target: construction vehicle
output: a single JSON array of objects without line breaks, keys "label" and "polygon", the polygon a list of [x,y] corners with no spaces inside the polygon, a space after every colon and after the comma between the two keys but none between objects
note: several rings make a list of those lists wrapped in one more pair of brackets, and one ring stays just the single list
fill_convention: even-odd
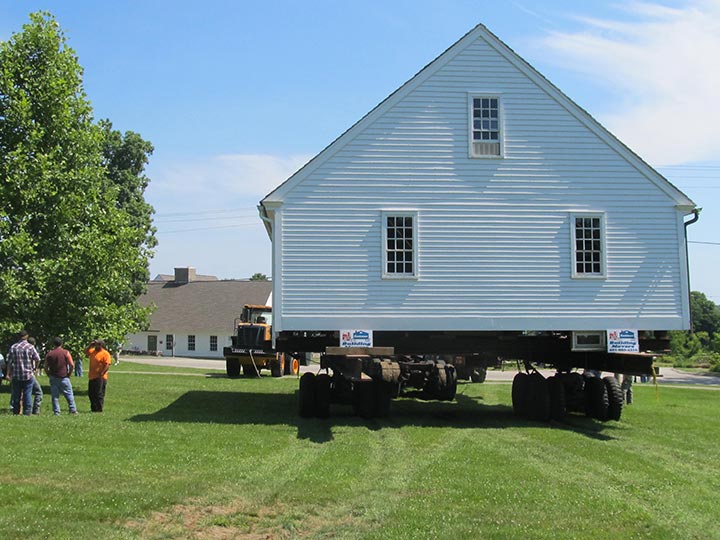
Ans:
[{"label": "construction vehicle", "polygon": [[239,376],[242,370],[243,375],[250,378],[259,377],[262,369],[268,369],[273,377],[291,374],[296,375],[299,371],[299,359],[291,354],[279,353],[272,348],[272,306],[246,304],[243,308],[242,315],[234,320],[234,333],[231,346],[223,349],[228,377],[235,378]]}]

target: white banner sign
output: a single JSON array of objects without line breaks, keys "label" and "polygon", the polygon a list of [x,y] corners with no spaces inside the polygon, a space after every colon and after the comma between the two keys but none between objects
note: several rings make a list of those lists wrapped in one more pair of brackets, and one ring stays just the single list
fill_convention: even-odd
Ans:
[{"label": "white banner sign", "polygon": [[340,347],[348,348],[353,347],[373,347],[373,330],[340,330]]},{"label": "white banner sign", "polygon": [[607,342],[607,350],[611,353],[622,353],[639,352],[638,330],[620,329],[613,329],[611,330],[607,330],[608,341]]}]

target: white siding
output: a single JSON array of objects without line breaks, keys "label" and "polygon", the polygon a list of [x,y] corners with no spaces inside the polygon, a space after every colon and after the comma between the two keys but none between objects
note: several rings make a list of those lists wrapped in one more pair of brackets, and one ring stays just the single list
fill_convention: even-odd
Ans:
[{"label": "white siding", "polygon": [[[276,215],[275,287],[281,313],[275,316],[276,330],[362,328],[380,330],[518,330],[635,328],[642,329],[677,329],[686,327],[682,213],[675,208],[676,201],[547,92],[482,39],[477,39],[360,130],[356,130],[288,190]],[[419,279],[401,282],[382,279],[382,210],[417,210],[419,235]],[[606,221],[607,278],[599,280],[572,279],[571,212],[604,212]],[[500,95],[504,112],[504,157],[499,159],[470,159],[468,143],[468,93]]]},{"label": "white siding", "polygon": [[[230,336],[222,333],[212,334],[217,336],[218,342],[218,351],[210,351],[210,338],[211,334],[195,334],[195,350],[191,351],[187,349],[188,339],[188,332],[181,333],[170,331],[166,332],[144,332],[127,336],[126,340],[123,346],[123,350],[127,352],[142,352],[148,350],[148,336],[156,336],[158,352],[163,356],[168,357],[173,356],[184,357],[207,358],[223,358],[223,346],[230,346],[231,340]],[[167,350],[165,339],[168,334],[175,336],[175,345],[174,350]]]}]

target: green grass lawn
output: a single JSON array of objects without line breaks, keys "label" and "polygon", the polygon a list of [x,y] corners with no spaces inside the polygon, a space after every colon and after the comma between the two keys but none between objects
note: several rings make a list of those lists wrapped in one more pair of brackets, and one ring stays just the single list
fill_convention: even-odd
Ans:
[{"label": "green grass lawn", "polygon": [[51,416],[49,388],[41,417],[13,417],[7,413],[8,385],[4,383],[0,392],[3,465],[0,475],[0,538],[5,539],[252,539],[622,539],[720,538],[717,522],[720,505],[720,391],[636,386],[634,404],[625,410],[622,422],[599,423],[573,414],[565,424],[540,424],[516,419],[510,411],[510,384],[460,384],[457,402],[443,403],[402,400],[394,402],[390,419],[366,421],[354,417],[349,407],[335,406],[330,420],[306,420],[296,417],[296,379],[231,380],[219,377],[139,374],[134,364],[110,372],[105,414],[90,414],[85,379],[75,380],[80,416],[70,417],[63,399],[63,417]]}]

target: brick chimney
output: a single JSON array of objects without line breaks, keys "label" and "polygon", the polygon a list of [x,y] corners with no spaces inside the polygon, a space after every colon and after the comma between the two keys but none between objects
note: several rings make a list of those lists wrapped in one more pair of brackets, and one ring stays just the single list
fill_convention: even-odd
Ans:
[{"label": "brick chimney", "polygon": [[193,267],[176,267],[174,270],[174,281],[177,283],[188,283],[196,280],[196,269]]}]

